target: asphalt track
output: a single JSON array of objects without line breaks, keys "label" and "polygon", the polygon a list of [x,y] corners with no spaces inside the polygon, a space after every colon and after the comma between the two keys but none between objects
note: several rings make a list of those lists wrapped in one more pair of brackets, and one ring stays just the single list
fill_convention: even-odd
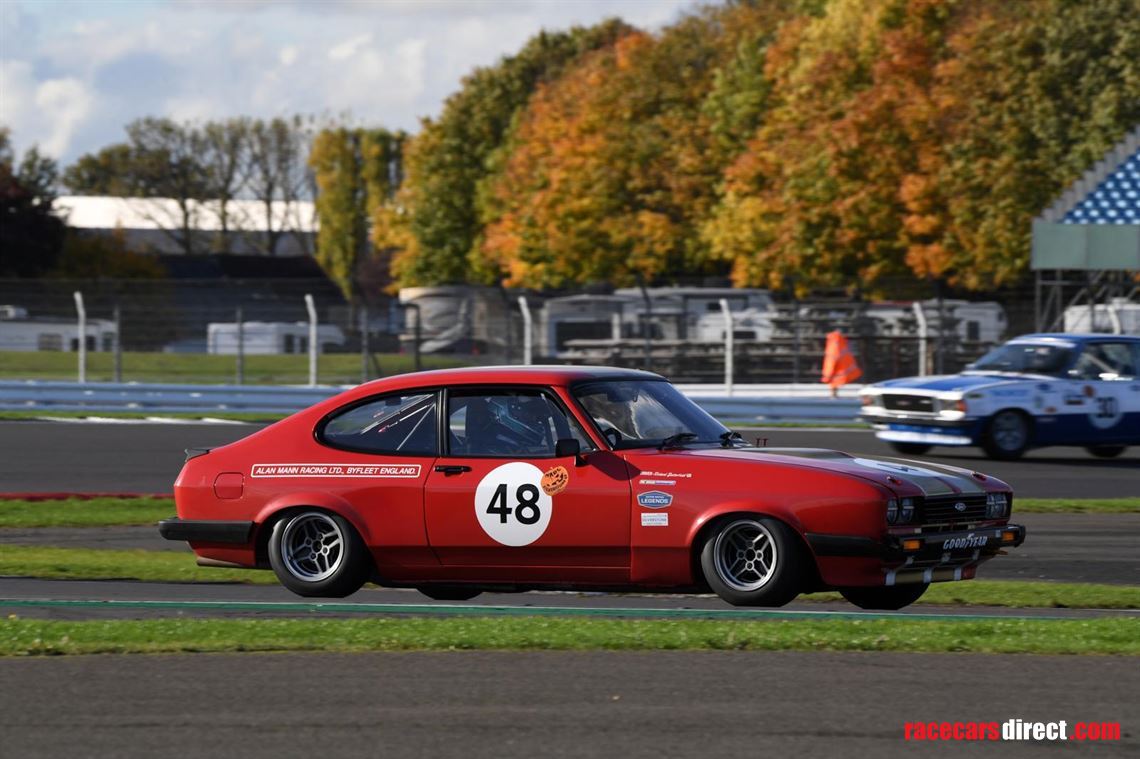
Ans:
[{"label": "asphalt track", "polygon": [[[86,656],[0,660],[0,755],[16,757],[104,756],[383,757],[387,759],[446,756],[504,759],[546,757],[816,757],[1039,756],[1054,755],[1135,756],[1140,749],[1140,669],[1113,657],[1015,656],[935,654],[710,651],[706,652],[452,652],[341,654],[200,654],[176,656]],[[1094,746],[1011,741],[997,745],[921,743],[904,740],[904,722],[1005,721],[1012,718],[1041,721],[1089,721],[1121,723],[1123,740]]]},{"label": "asphalt track", "polygon": [[[983,579],[1008,580],[1038,580],[1140,585],[1140,557],[1136,550],[1136,541],[1140,533],[1140,514],[1015,514],[1015,522],[1027,526],[1028,538],[1024,545],[982,565],[978,575]],[[153,526],[127,527],[0,529],[0,545],[11,544],[37,545],[98,549],[133,549],[189,552],[185,543],[162,540]]]},{"label": "asphalt track", "polygon": [[735,609],[713,595],[619,594],[557,592],[486,593],[466,602],[433,601],[411,589],[383,589],[370,586],[345,599],[303,599],[276,585],[49,580],[3,576],[0,580],[0,614],[14,613],[22,617],[75,620],[96,619],[124,619],[181,616],[357,616],[366,615],[623,617],[632,618],[704,618],[728,620],[838,617],[851,618],[916,618],[949,619],[1036,617],[1042,618],[1140,617],[1140,610],[1122,610],[937,606],[918,604],[897,612],[865,612],[844,602],[795,602],[779,609]]},{"label": "asphalt track", "polygon": [[[59,422],[0,422],[0,492],[42,492],[65,491],[90,492],[169,492],[184,459],[185,447],[222,445],[245,436],[260,428],[256,425],[174,424],[78,424]],[[926,459],[986,472],[1009,482],[1018,497],[1107,498],[1140,496],[1140,447],[1131,448],[1115,460],[1096,459],[1080,448],[1037,449],[1018,462],[988,461],[978,449],[935,448]],[[833,448],[863,455],[896,456],[867,429],[740,428],[749,439],[766,438],[768,446]]]}]

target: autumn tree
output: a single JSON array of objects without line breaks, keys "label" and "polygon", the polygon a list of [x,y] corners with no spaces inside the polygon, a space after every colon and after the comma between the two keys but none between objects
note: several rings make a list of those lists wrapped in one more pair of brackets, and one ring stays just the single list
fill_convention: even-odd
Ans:
[{"label": "autumn tree", "polygon": [[34,277],[51,268],[58,258],[64,234],[64,223],[53,211],[58,171],[55,161],[43,156],[36,147],[29,148],[19,161],[11,147],[8,129],[0,127],[0,226],[0,276]]},{"label": "autumn tree", "polygon": [[406,163],[407,176],[400,200],[405,228],[390,227],[394,238],[382,242],[405,247],[393,262],[393,273],[402,284],[425,285],[468,281],[468,257],[477,244],[482,226],[476,202],[478,182],[488,173],[487,163],[502,143],[515,116],[541,82],[552,80],[583,54],[608,44],[630,29],[623,22],[611,20],[589,28],[574,28],[565,32],[542,32],[530,40],[516,55],[506,57],[495,66],[477,69],[465,79],[460,90],[448,99],[438,120],[424,120],[421,131],[407,148]]}]

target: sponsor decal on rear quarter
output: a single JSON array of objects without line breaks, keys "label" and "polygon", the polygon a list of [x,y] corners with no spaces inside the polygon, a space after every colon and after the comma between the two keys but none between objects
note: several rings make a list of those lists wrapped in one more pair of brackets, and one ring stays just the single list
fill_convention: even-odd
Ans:
[{"label": "sponsor decal on rear quarter", "polygon": [[656,526],[668,526],[669,521],[668,520],[669,516],[668,513],[641,513],[641,526],[651,527]]},{"label": "sponsor decal on rear quarter", "polygon": [[255,478],[343,477],[394,479],[409,479],[418,478],[421,473],[421,465],[417,464],[384,465],[378,464],[367,464],[276,463],[278,464],[254,464],[251,468],[250,477]]}]

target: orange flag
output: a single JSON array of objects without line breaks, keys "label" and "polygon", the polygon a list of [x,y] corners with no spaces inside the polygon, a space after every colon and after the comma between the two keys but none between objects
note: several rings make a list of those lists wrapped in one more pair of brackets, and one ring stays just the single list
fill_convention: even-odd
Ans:
[{"label": "orange flag", "polygon": [[833,331],[827,334],[822,376],[820,381],[830,385],[834,390],[858,379],[862,376],[862,372],[849,348],[847,339],[838,331]]}]

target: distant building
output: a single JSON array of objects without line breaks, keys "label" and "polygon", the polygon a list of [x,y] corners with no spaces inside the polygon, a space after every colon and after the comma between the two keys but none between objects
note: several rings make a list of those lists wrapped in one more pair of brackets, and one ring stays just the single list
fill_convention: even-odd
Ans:
[{"label": "distant building", "polygon": [[[81,232],[112,234],[120,229],[130,250],[141,253],[180,254],[185,251],[181,241],[182,211],[175,200],[163,198],[131,198],[104,196],[60,196],[53,206],[70,227]],[[314,248],[317,225],[313,203],[309,201],[274,201],[267,217],[265,203],[253,200],[231,200],[226,209],[228,235],[222,252],[241,255],[256,255],[265,253],[265,234],[271,220],[273,230],[284,231],[276,245],[276,256],[310,256]],[[220,239],[222,228],[219,203],[215,200],[191,204],[191,236],[195,250],[205,253],[222,250]]]},{"label": "distant building", "polygon": [[[308,352],[309,326],[307,322],[251,322],[242,322],[241,340],[243,353],[254,355],[281,354],[302,354]],[[212,323],[208,325],[206,351],[211,354],[237,355],[238,349],[238,331],[236,322]],[[342,347],[346,340],[342,330],[334,325],[321,324],[317,327],[318,352],[325,352],[331,347]]]},{"label": "distant building", "polygon": [[[11,305],[0,305],[0,351],[56,351],[73,352],[79,349],[78,325],[75,318],[50,317],[30,317],[23,307]],[[108,352],[113,350],[116,334],[116,327],[114,321],[99,319],[88,319],[86,323],[86,350]]]}]

